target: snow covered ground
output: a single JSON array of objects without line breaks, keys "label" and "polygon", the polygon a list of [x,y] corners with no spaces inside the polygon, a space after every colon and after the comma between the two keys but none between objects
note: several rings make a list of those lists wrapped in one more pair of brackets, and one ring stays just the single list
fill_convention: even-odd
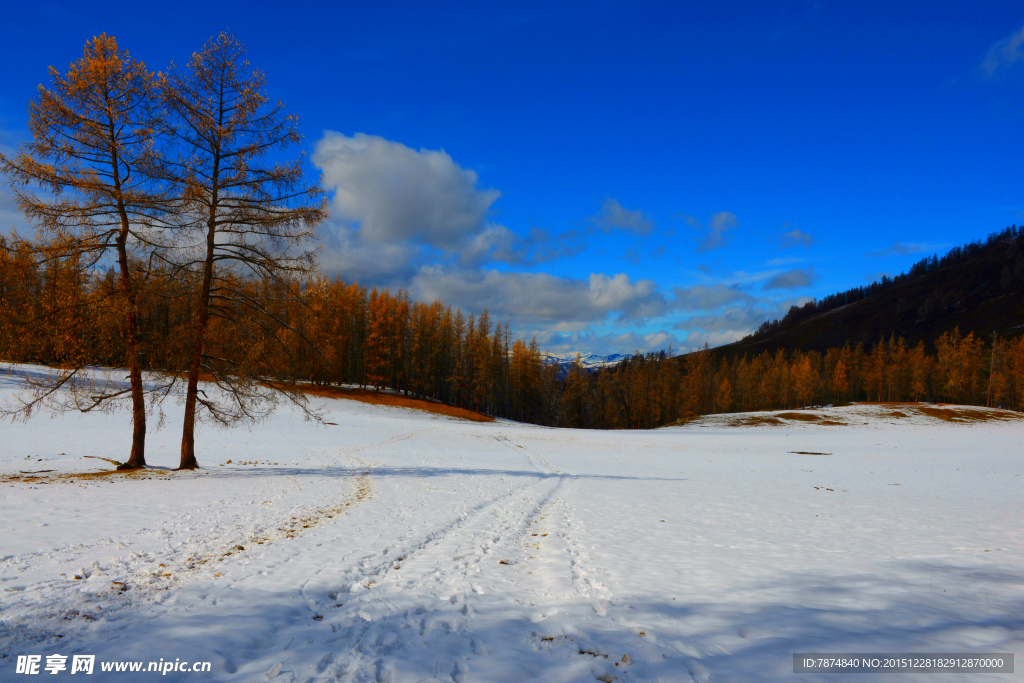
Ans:
[{"label": "snow covered ground", "polygon": [[[0,680],[34,680],[14,673],[17,655],[68,655],[68,670],[46,680],[70,678],[71,654],[96,655],[96,680],[149,680],[157,673],[99,673],[101,661],[210,661],[210,673],[167,672],[162,681],[728,681],[853,680],[847,676],[791,673],[793,652],[1024,652],[1024,420],[951,422],[904,407],[858,406],[811,411],[833,425],[781,417],[776,424],[758,424],[766,414],[706,418],[683,426],[643,432],[553,430],[505,422],[473,423],[417,411],[334,400],[325,402],[335,426],[317,427],[284,410],[252,431],[204,430],[196,441],[202,471],[182,474],[159,468],[132,477],[60,478],[59,473],[106,470],[99,457],[124,460],[131,439],[128,415],[75,415],[0,426]],[[179,434],[176,411],[165,429],[150,434],[147,459],[158,468],[176,466]],[[1019,680],[1019,675],[916,674],[913,681]],[[17,379],[0,376],[0,400],[17,389]],[[872,675],[871,681],[908,680],[904,675]]]}]

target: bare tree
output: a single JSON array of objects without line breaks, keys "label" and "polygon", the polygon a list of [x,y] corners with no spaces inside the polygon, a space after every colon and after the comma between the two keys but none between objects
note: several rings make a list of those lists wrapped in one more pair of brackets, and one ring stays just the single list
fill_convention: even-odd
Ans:
[{"label": "bare tree", "polygon": [[[283,105],[268,106],[263,73],[247,64],[244,46],[228,33],[222,33],[197,52],[182,71],[173,66],[161,81],[163,100],[170,115],[164,130],[171,151],[154,166],[153,175],[171,184],[182,200],[184,220],[179,224],[177,250],[167,261],[201,280],[194,313],[192,349],[188,367],[180,469],[196,469],[194,431],[198,414],[225,426],[239,420],[258,420],[272,409],[275,398],[267,392],[268,384],[283,390],[298,405],[305,407],[303,397],[283,384],[262,381],[268,375],[283,376],[271,365],[265,345],[275,343],[289,326],[275,303],[295,296],[295,282],[316,272],[315,251],[309,248],[315,226],[327,216],[326,197],[318,182],[304,183],[304,155],[285,163],[273,163],[267,159],[300,142],[296,117],[283,114]],[[246,348],[234,348],[232,354],[215,354],[218,329],[231,328],[225,339],[246,339]],[[221,391],[209,394],[199,389],[200,376],[216,381]]]},{"label": "bare tree", "polygon": [[[31,102],[29,126],[33,137],[12,159],[0,154],[0,171],[11,180],[21,212],[40,229],[35,252],[54,273],[69,265],[83,273],[113,255],[118,267],[116,302],[130,380],[128,387],[109,373],[88,372],[85,367],[95,360],[80,352],[65,354],[63,367],[31,382],[31,397],[3,411],[28,417],[40,405],[59,410],[113,409],[131,399],[134,429],[130,457],[120,468],[129,469],[145,467],[146,392],[166,392],[168,385],[146,388],[142,376],[142,346],[138,335],[137,278],[132,266],[133,250],[150,245],[147,227],[151,217],[170,208],[168,199],[140,169],[153,163],[156,116],[152,107],[157,91],[156,77],[143,64],[119,49],[113,36],[101,35],[86,43],[83,57],[72,65],[64,76],[51,66],[52,87],[39,86],[37,99]],[[57,299],[56,308],[49,312],[51,323],[83,301]],[[33,192],[41,188],[44,197]]]}]

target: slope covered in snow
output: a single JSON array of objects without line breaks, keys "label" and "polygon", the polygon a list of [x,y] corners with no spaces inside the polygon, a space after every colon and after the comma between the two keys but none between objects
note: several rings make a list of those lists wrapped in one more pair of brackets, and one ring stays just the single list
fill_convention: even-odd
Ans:
[{"label": "slope covered in snow", "polygon": [[[96,655],[96,662],[210,661],[210,673],[168,672],[162,680],[271,681],[791,681],[793,652],[1024,651],[1023,422],[1008,414],[974,409],[859,406],[787,413],[719,416],[645,433],[555,430],[504,422],[474,423],[417,411],[341,400],[324,400],[334,426],[317,427],[284,410],[252,431],[204,430],[197,441],[201,472],[175,473],[177,413],[149,438],[149,458],[155,468],[134,476],[65,477],[61,474],[106,469],[96,457],[123,459],[131,436],[127,415],[78,415],[3,424],[0,468],[0,680],[13,680],[18,655]],[[956,674],[918,675],[913,680],[973,680]],[[3,397],[18,389],[15,378],[0,379]],[[985,680],[1016,680],[1006,673]],[[800,680],[833,680],[808,674]]]}]

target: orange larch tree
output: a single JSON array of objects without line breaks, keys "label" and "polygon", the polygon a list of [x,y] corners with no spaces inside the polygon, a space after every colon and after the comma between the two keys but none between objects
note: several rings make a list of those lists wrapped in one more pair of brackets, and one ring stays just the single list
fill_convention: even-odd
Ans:
[{"label": "orange larch tree", "polygon": [[[193,56],[183,71],[172,66],[161,82],[162,99],[169,113],[162,131],[172,151],[152,172],[175,188],[182,201],[183,219],[179,220],[174,264],[200,278],[192,330],[192,348],[188,364],[180,469],[196,469],[194,433],[198,409],[222,425],[239,420],[259,419],[275,402],[260,381],[260,373],[267,371],[268,356],[257,345],[249,358],[226,359],[208,346],[212,317],[236,327],[239,334],[258,334],[274,343],[275,331],[289,326],[266,302],[241,285],[243,275],[265,283],[308,276],[316,271],[315,252],[310,246],[314,228],[327,216],[326,196],[318,182],[304,183],[304,156],[287,163],[267,162],[266,155],[292,147],[300,142],[296,117],[283,115],[283,105],[268,106],[263,73],[247,64],[244,46],[230,34],[221,33]],[[199,395],[199,374],[209,374],[220,386],[224,400]],[[284,394],[303,409],[306,404],[300,393],[284,390]],[[287,290],[274,286],[273,290],[284,296]]]},{"label": "orange larch tree", "polygon": [[[134,271],[132,253],[153,246],[150,219],[173,208],[168,197],[144,171],[154,160],[156,78],[144,65],[119,48],[114,37],[103,34],[86,43],[83,56],[63,75],[51,67],[52,87],[39,86],[37,99],[30,104],[29,126],[33,138],[13,157],[0,156],[0,169],[15,185],[17,202],[22,213],[40,228],[40,244],[46,244],[45,258],[53,262],[65,259],[78,260],[85,270],[113,257],[117,264],[117,307],[130,383],[126,388],[121,381],[95,374],[85,375],[84,366],[95,359],[82,357],[36,385],[33,397],[16,408],[28,414],[39,402],[58,410],[110,409],[130,398],[133,417],[133,438],[129,458],[120,468],[145,467],[146,392],[165,393],[168,385],[147,388],[142,381],[142,345],[138,331],[138,304],[139,274]],[[50,196],[38,196],[32,189],[40,188]]]}]

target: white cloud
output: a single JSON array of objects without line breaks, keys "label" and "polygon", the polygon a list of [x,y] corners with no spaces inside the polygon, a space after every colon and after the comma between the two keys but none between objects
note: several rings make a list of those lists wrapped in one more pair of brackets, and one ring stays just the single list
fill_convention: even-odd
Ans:
[{"label": "white cloud", "polygon": [[427,301],[440,300],[450,305],[478,311],[488,308],[493,315],[511,319],[518,329],[536,326],[551,329],[555,326],[577,323],[600,323],[617,313],[619,320],[640,320],[666,313],[666,303],[653,281],[641,279],[635,282],[622,273],[611,277],[600,273],[591,274],[587,280],[563,278],[543,273],[522,273],[491,270],[467,270],[433,265],[422,268],[412,279],[411,290],[416,299]]},{"label": "white cloud", "polygon": [[1024,26],[1006,38],[999,41],[992,46],[982,64],[982,70],[991,77],[1000,67],[1006,67],[1024,58]]},{"label": "white cloud", "polygon": [[767,290],[778,289],[791,289],[810,286],[816,277],[813,267],[803,269],[793,269],[776,275],[767,280],[761,289]]},{"label": "white cloud", "polygon": [[687,350],[694,349],[694,350],[703,348],[705,344],[712,348],[725,345],[740,340],[750,332],[746,331],[730,330],[709,332],[697,331],[691,332],[686,338],[683,343]]},{"label": "white cloud", "polygon": [[521,245],[522,240],[517,234],[500,224],[490,223],[482,231],[471,237],[468,241],[459,251],[458,257],[461,265],[470,266],[496,260],[512,264],[519,264],[525,260]]},{"label": "white cloud", "polygon": [[675,309],[684,311],[691,310],[713,310],[726,305],[739,302],[752,302],[756,299],[749,294],[735,287],[727,286],[723,284],[716,284],[711,286],[703,285],[696,285],[689,287],[677,287],[673,289]]},{"label": "white cloud", "polygon": [[547,231],[534,227],[525,238],[501,225],[489,222],[484,230],[470,238],[458,249],[458,263],[464,267],[471,267],[493,262],[500,262],[512,265],[533,265],[565,256],[572,256],[582,252],[586,245],[579,232],[570,230],[553,237]]},{"label": "white cloud", "polygon": [[414,150],[402,144],[377,136],[358,133],[351,137],[328,130],[317,144],[312,159],[322,171],[324,185],[333,191],[332,216],[357,225],[360,237],[369,242],[394,243],[409,240],[447,251],[455,251],[467,240],[485,230],[487,213],[501,192],[493,189],[477,189],[478,176],[474,171],[462,168],[443,150]]},{"label": "white cloud", "polygon": [[796,246],[803,246],[810,247],[813,243],[813,238],[810,234],[805,233],[798,229],[795,229],[783,234],[780,239],[780,249],[784,249]]},{"label": "white cloud", "polygon": [[734,213],[728,211],[724,211],[712,215],[707,227],[702,226],[699,220],[691,216],[684,217],[689,225],[697,229],[701,229],[706,232],[699,241],[697,252],[703,252],[724,247],[728,241],[728,231],[737,226],[737,219]]},{"label": "white cloud", "polygon": [[733,271],[724,277],[730,282],[732,286],[743,284],[749,284],[758,282],[776,275],[779,273],[778,269],[773,269],[749,272],[742,270]]},{"label": "white cloud", "polygon": [[16,131],[7,128],[0,125],[0,153],[10,158],[14,155],[18,153],[18,141],[24,139],[24,134],[20,131]]},{"label": "white cloud", "polygon": [[318,235],[323,245],[320,255],[321,269],[330,276],[339,275],[347,282],[394,287],[406,287],[415,273],[421,250],[408,243],[378,243],[364,240],[354,228],[331,223],[318,228]]},{"label": "white cloud", "polygon": [[812,299],[808,297],[798,297],[781,301],[759,299],[756,305],[746,305],[729,307],[715,314],[691,316],[673,325],[673,329],[689,331],[682,344],[688,348],[700,348],[705,343],[713,347],[734,342],[753,332],[765,321],[782,318],[792,305],[801,306]]},{"label": "white cloud", "polygon": [[770,318],[779,316],[778,310],[774,307],[754,306],[738,306],[728,308],[719,313],[710,315],[691,316],[673,325],[673,329],[711,331],[737,331],[745,334],[757,328],[761,323]]},{"label": "white cloud", "polygon": [[23,231],[28,227],[24,217],[20,212],[17,206],[14,194],[7,184],[0,180],[0,234],[6,233],[12,229]]},{"label": "white cloud", "polygon": [[[18,208],[13,190],[4,177],[0,175],[0,234],[8,233],[12,229],[24,236],[31,234],[32,230],[25,218]],[[0,127],[0,153],[10,158],[18,154],[17,144],[19,136],[10,130]]]},{"label": "white cloud", "polygon": [[867,252],[867,257],[877,258],[898,255],[905,255],[930,251],[939,247],[918,243],[904,243],[901,241],[895,241],[892,246],[884,249]]},{"label": "white cloud", "polygon": [[[493,316],[510,321],[514,329],[527,336],[536,335],[544,348],[553,353],[589,352],[602,353],[658,350],[670,344],[676,348],[698,348],[706,342],[715,346],[732,342],[750,333],[766,320],[781,317],[792,301],[779,302],[755,297],[740,289],[722,284],[674,288],[672,297],[666,298],[651,280],[632,280],[624,274],[608,275],[595,272],[586,279],[561,278],[548,274],[463,269],[450,266],[427,265],[414,276],[410,290],[415,298],[426,301],[438,299],[452,305],[479,312],[487,308]],[[652,332],[644,329],[601,335],[598,331],[608,323],[643,325],[661,320],[677,311],[710,311],[706,314],[690,316],[672,325],[672,329],[687,331],[684,339],[669,331]]]},{"label": "white cloud", "polygon": [[621,273],[612,277],[602,274],[590,274],[588,292],[592,300],[597,306],[611,310],[621,311],[620,319],[642,319],[663,314],[667,310],[663,296],[656,291],[657,285],[651,280],[641,279],[633,283],[627,275]]},{"label": "white cloud", "polygon": [[795,264],[803,262],[805,259],[798,257],[782,257],[778,258],[770,259],[765,262],[765,265],[772,267],[776,267]]},{"label": "white cloud", "polygon": [[646,235],[652,231],[654,227],[652,220],[648,215],[639,210],[630,210],[623,207],[618,200],[606,197],[599,212],[588,220],[604,231],[609,232],[614,229],[631,231],[641,235]]},{"label": "white cloud", "polygon": [[316,145],[312,160],[322,170],[324,187],[333,192],[330,222],[320,231],[325,237],[322,259],[325,272],[339,274],[347,280],[368,280],[377,285],[381,277],[412,276],[414,263],[455,262],[465,268],[498,262],[513,265],[530,265],[580,253],[585,247],[582,232],[571,230],[555,235],[534,227],[525,237],[487,218],[500,191],[478,189],[476,172],[460,167],[445,151],[414,150],[402,144],[379,137],[360,133],[350,137],[329,130]]}]

